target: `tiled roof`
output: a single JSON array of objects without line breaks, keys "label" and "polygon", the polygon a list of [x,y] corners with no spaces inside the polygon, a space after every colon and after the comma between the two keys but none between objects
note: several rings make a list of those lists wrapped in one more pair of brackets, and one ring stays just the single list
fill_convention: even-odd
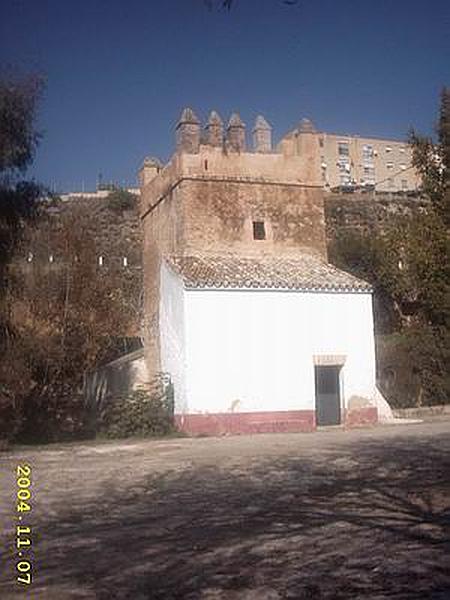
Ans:
[{"label": "tiled roof", "polygon": [[166,257],[166,261],[170,268],[180,275],[187,289],[211,288],[252,289],[276,289],[306,291],[363,292],[369,292],[373,289],[367,282],[357,278],[313,256],[305,254],[297,257],[281,258],[265,256],[248,258],[237,257],[233,255],[207,256],[174,256]]}]

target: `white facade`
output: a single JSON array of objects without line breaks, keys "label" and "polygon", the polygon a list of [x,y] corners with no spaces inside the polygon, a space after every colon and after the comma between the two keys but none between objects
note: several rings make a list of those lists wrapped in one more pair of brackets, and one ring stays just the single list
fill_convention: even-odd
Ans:
[{"label": "white facade", "polygon": [[164,265],[161,274],[160,325],[162,370],[171,374],[175,387],[175,413],[180,414],[205,414],[243,412],[315,410],[314,364],[342,364],[340,375],[341,409],[347,409],[354,402],[375,406],[377,402],[372,304],[371,293],[310,292],[254,289],[237,290],[223,289],[185,289],[180,278]]},{"label": "white facade", "polygon": [[185,297],[186,293],[181,279],[163,264],[161,272],[161,282],[159,314],[161,355],[161,368],[164,373],[170,374],[175,390],[175,413],[182,413],[187,412],[186,377],[186,336]]}]

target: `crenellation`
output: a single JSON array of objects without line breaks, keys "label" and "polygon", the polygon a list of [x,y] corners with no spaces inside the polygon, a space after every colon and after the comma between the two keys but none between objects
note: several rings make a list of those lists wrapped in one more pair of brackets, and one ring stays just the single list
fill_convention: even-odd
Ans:
[{"label": "crenellation", "polygon": [[255,152],[262,153],[268,153],[272,152],[272,128],[263,116],[258,115],[256,119],[255,124],[253,131],[253,148]]},{"label": "crenellation", "polygon": [[311,134],[317,133],[317,131],[314,124],[310,119],[306,118],[302,118],[299,124],[297,132],[300,133],[313,133]]},{"label": "crenellation", "polygon": [[185,108],[182,112],[180,119],[176,127],[176,141],[177,151],[182,152],[195,153],[199,152],[201,132],[201,125],[199,119],[191,108]]},{"label": "crenellation", "polygon": [[146,157],[143,162],[143,164],[139,172],[139,182],[141,187],[145,186],[157,176],[161,170],[163,166],[161,162],[158,158],[150,157]]},{"label": "crenellation", "polygon": [[246,148],[246,126],[242,121],[238,113],[233,113],[230,118],[227,129],[227,148],[232,151],[237,152],[245,152]]},{"label": "crenellation", "polygon": [[212,146],[221,148],[223,145],[223,122],[220,116],[216,111],[212,110],[209,116],[208,121],[205,128],[206,134],[206,143]]}]

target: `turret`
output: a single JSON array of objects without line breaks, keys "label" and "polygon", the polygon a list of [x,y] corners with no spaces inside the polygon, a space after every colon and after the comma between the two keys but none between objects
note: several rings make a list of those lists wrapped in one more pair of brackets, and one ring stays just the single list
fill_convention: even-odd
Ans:
[{"label": "turret", "polygon": [[200,121],[191,108],[185,108],[182,113],[179,121],[176,127],[176,145],[177,151],[182,152],[191,153],[191,154],[199,152],[200,138]]},{"label": "turret", "polygon": [[299,125],[298,129],[299,133],[316,133],[316,129],[312,121],[311,120],[306,118],[302,118]]},{"label": "turret", "polygon": [[229,149],[238,152],[244,152],[246,147],[245,138],[245,125],[242,121],[238,113],[233,113],[230,118],[229,123],[227,129],[227,140]]},{"label": "turret", "polygon": [[153,179],[154,179],[161,169],[162,165],[158,158],[146,157],[141,168],[139,172],[139,177],[140,185],[144,186],[148,183]]},{"label": "turret", "polygon": [[256,119],[255,124],[253,131],[253,148],[255,152],[263,153],[267,153],[271,152],[272,148],[272,142],[271,138],[272,128],[263,116],[259,115]]},{"label": "turret", "polygon": [[217,112],[213,110],[209,116],[208,122],[206,126],[206,143],[211,145],[220,147],[223,143],[223,123],[221,118]]},{"label": "turret", "polygon": [[303,157],[305,162],[304,175],[309,181],[316,182],[322,181],[322,169],[319,148],[319,135],[312,121],[304,117],[298,125],[296,139],[296,154]]}]

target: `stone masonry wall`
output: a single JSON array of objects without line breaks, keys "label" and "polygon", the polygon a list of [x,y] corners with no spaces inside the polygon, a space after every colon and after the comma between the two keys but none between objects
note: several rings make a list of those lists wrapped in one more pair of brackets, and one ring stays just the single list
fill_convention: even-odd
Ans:
[{"label": "stone masonry wall", "polygon": [[[241,256],[250,256],[263,253],[282,256],[303,251],[325,258],[326,254],[322,193],[321,189],[307,188],[294,184],[246,182],[231,179],[230,180],[186,180],[179,186],[182,197],[182,212],[184,225],[185,249],[187,253],[231,253]],[[266,239],[255,241],[253,237],[253,221],[265,221]]]},{"label": "stone masonry wall", "polygon": [[139,310],[142,300],[142,229],[139,214],[138,199],[125,210],[121,210],[109,203],[108,198],[92,199],[77,198],[73,200],[57,200],[42,206],[42,218],[38,223],[37,228],[31,227],[26,232],[21,254],[15,258],[14,267],[19,269],[25,276],[26,285],[33,286],[43,267],[55,272],[64,267],[67,257],[61,243],[61,237],[58,232],[65,217],[72,217],[75,224],[79,223],[80,233],[94,242],[92,255],[87,258],[95,264],[100,275],[111,269],[121,277],[132,308],[129,313],[135,315],[128,336],[139,336],[141,328]]},{"label": "stone masonry wall", "polygon": [[180,198],[180,188],[170,189],[170,185],[168,190],[162,201],[158,202],[150,213],[145,216],[143,222],[143,261],[145,266],[143,275],[144,295],[144,321],[143,325],[146,360],[150,374],[160,372],[159,320],[160,278],[161,262],[164,255],[182,253],[184,248],[183,221],[179,212]]},{"label": "stone masonry wall", "polygon": [[333,241],[339,233],[348,232],[361,233],[375,231],[382,231],[385,226],[391,222],[393,216],[405,216],[427,210],[429,203],[426,199],[414,194],[400,193],[376,193],[372,192],[362,193],[324,193],[324,204],[327,242]]}]

